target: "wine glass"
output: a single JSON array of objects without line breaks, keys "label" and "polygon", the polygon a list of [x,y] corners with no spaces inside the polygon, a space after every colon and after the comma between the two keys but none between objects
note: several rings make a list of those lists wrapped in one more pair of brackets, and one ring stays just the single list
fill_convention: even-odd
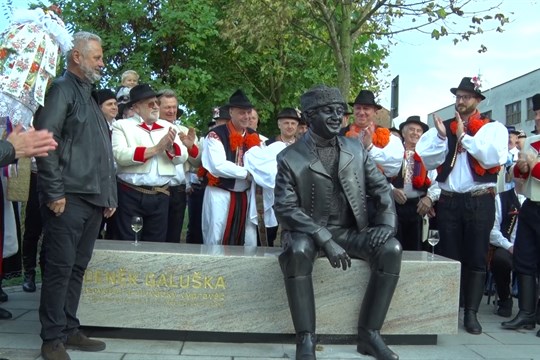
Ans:
[{"label": "wine glass", "polygon": [[143,218],[140,216],[133,216],[131,220],[131,227],[132,229],[135,233],[135,240],[132,244],[136,246],[140,245],[139,244],[138,242],[139,234],[143,227]]},{"label": "wine glass", "polygon": [[440,239],[439,236],[439,231],[437,230],[429,230],[428,233],[428,239],[427,237],[428,242],[432,247],[431,261],[432,260],[434,259],[434,248],[438,243]]}]

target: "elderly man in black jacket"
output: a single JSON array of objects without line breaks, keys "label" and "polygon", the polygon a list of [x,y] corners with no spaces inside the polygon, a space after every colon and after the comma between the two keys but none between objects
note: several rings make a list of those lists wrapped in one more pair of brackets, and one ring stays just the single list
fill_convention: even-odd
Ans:
[{"label": "elderly man in black jacket", "polygon": [[103,65],[101,40],[97,35],[86,32],[80,32],[73,35],[73,48],[66,54],[67,70],[63,76],[53,82],[45,100],[45,106],[36,113],[34,125],[38,129],[46,129],[52,132],[59,148],[46,157],[37,159],[38,175],[38,186],[44,230],[43,253],[45,266],[43,275],[39,315],[42,327],[40,335],[43,341],[41,353],[45,360],[69,360],[65,347],[86,351],[97,351],[105,349],[105,343],[88,338],[79,331],[79,321],[76,315],[80,297],[84,273],[90,260],[103,216],[110,217],[116,209],[117,197],[113,157],[107,122],[94,97],[92,84],[100,79]]},{"label": "elderly man in black jacket", "polygon": [[[284,250],[279,259],[284,276],[289,305],[297,337],[296,359],[315,359],[315,302],[311,275],[315,258],[321,249],[327,257],[332,267],[346,269],[351,266],[351,257],[369,261],[371,274],[361,308],[358,326],[358,352],[371,355],[378,359],[398,359],[397,355],[387,347],[379,333],[387,313],[400,274],[402,251],[399,242],[395,239],[396,213],[389,184],[358,140],[339,136],[341,121],[347,105],[338,89],[318,85],[301,95],[301,107],[310,129],[300,140],[286,148],[278,156],[278,169],[275,188],[275,213],[282,228]],[[372,196],[377,205],[373,228],[368,226],[366,203],[366,195]]]}]

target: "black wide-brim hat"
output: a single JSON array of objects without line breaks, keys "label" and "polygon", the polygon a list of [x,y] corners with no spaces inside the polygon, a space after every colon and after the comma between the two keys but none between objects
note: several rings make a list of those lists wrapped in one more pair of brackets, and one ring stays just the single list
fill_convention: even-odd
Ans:
[{"label": "black wide-brim hat", "polygon": [[149,84],[139,84],[132,88],[129,93],[130,101],[125,105],[129,107],[138,102],[149,98],[157,97],[157,93],[151,88]]},{"label": "black wide-brim hat", "polygon": [[348,104],[354,107],[354,105],[358,104],[359,105],[368,105],[373,106],[379,110],[383,107],[382,106],[376,103],[374,93],[368,90],[361,90],[355,99],[354,102]]},{"label": "black wide-brim hat", "polygon": [[484,101],[485,97],[481,92],[479,88],[474,89],[476,85],[473,82],[471,77],[464,77],[457,88],[451,88],[450,90],[452,94],[456,95],[457,90],[460,90],[472,93],[479,97]]},{"label": "black wide-brim hat", "polygon": [[425,123],[421,121],[419,116],[411,116],[407,118],[405,122],[402,122],[399,126],[399,131],[402,132],[404,126],[405,126],[412,123],[416,124],[422,127],[424,133],[428,131],[429,130],[429,126]]},{"label": "black wide-brim hat", "polygon": [[533,95],[532,100],[532,106],[533,111],[535,111],[540,110],[540,93],[536,93],[538,94]]},{"label": "black wide-brim hat", "polygon": [[278,113],[277,118],[278,120],[281,119],[285,118],[297,120],[299,123],[301,119],[299,112],[296,109],[292,108],[284,108]]},{"label": "black wide-brim hat", "polygon": [[217,107],[213,109],[213,119],[216,120],[222,119],[227,120],[231,120],[229,109],[227,106],[220,106],[222,107]]},{"label": "black wide-brim hat", "polygon": [[100,106],[106,101],[111,99],[115,99],[116,101],[116,96],[114,92],[112,90],[108,89],[102,89],[98,91],[97,92],[97,101]]},{"label": "black wide-brim hat", "polygon": [[229,108],[233,107],[237,108],[248,109],[253,109],[254,107],[249,100],[242,90],[238,89],[229,99],[229,103],[226,106]]}]

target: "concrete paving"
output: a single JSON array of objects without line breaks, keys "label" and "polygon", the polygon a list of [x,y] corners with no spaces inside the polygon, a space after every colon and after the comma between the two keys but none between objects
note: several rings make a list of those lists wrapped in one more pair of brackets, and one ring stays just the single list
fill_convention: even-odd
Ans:
[{"label": "concrete paving", "polygon": [[[540,338],[535,336],[538,328],[534,330],[511,331],[500,329],[500,322],[507,320],[493,314],[493,305],[487,305],[485,298],[478,313],[484,332],[480,335],[471,335],[465,332],[460,321],[459,334],[438,336],[438,345],[398,345],[390,347],[404,360],[454,360],[458,359],[473,360],[489,359],[522,360],[531,359],[540,360]],[[88,353],[68,350],[72,360],[253,360],[294,359],[295,348],[293,344],[264,343],[231,343],[207,342],[151,340],[107,338],[103,340],[108,344],[105,351],[94,353]],[[13,319],[0,321],[0,358],[6,358],[10,360],[41,360],[40,353],[41,340],[39,336],[40,326],[38,318],[39,290],[35,293],[24,293],[20,286],[4,288],[9,297],[9,301],[0,305],[13,313]],[[339,345],[319,344],[316,358],[327,360],[372,359],[372,357],[357,354],[355,345]],[[518,312],[516,303],[513,312]]]}]

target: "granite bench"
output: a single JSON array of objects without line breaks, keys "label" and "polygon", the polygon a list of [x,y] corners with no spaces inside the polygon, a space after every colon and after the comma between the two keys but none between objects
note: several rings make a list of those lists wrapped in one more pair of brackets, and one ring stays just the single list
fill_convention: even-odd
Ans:
[{"label": "granite bench", "polygon": [[[85,275],[79,313],[81,323],[89,327],[173,330],[200,332],[276,334],[294,334],[281,272],[277,258],[280,248],[252,248],[160,243],[143,243],[136,247],[128,241],[97,240],[93,256]],[[459,263],[439,256],[432,260],[427,252],[404,252],[401,275],[382,333],[386,335],[424,335],[457,334],[460,269]],[[361,302],[368,278],[369,270],[365,262],[353,259],[352,268],[346,271],[331,268],[326,258],[316,259],[313,275],[317,312],[317,330],[319,334],[338,335],[356,335],[357,320]]]}]

